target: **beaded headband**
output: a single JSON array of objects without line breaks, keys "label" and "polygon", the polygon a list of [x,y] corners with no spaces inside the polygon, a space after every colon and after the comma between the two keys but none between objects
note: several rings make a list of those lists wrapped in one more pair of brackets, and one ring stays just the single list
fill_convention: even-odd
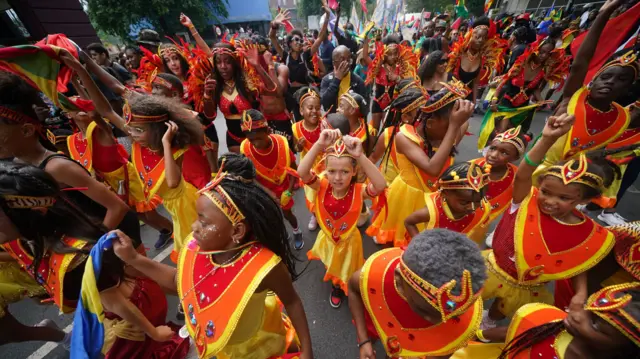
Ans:
[{"label": "beaded headband", "polygon": [[51,196],[38,197],[34,196],[8,195],[3,195],[2,197],[7,205],[8,208],[19,209],[27,209],[48,208],[53,206],[56,202],[56,198]]},{"label": "beaded headband", "polygon": [[481,30],[483,29],[488,31],[489,30],[489,26],[485,25],[478,25],[480,26],[476,26],[474,29],[474,30],[477,29]]},{"label": "beaded headband", "polygon": [[398,48],[398,45],[396,44],[390,44],[385,46],[385,54],[386,54],[392,50],[394,50]]},{"label": "beaded headband", "polygon": [[167,44],[168,45],[160,46],[158,49],[158,54],[161,58],[165,56],[168,56],[172,54],[177,54],[182,57],[186,58],[185,54],[176,46],[175,45]]},{"label": "beaded headband", "polygon": [[593,313],[605,320],[633,342],[636,346],[640,346],[640,322],[624,309],[632,300],[632,295],[625,293],[631,290],[640,290],[640,282],[635,282],[610,286],[602,289],[589,297],[584,309]]},{"label": "beaded headband", "polygon": [[234,57],[232,58],[237,58],[237,56],[236,52],[230,49],[223,47],[217,47],[219,48],[214,48],[212,51],[214,56],[217,55],[228,55]]},{"label": "beaded headband", "polygon": [[252,118],[248,111],[244,111],[242,115],[241,124],[241,130],[244,132],[249,132],[263,128],[267,128],[268,124],[266,119],[256,120]]},{"label": "beaded headband", "polygon": [[600,68],[593,78],[597,78],[601,74],[608,69],[612,67],[618,66],[623,67],[630,67],[634,72],[634,78],[637,79],[638,77],[640,64],[639,66],[638,61],[638,53],[632,49],[610,61]]},{"label": "beaded headband", "polygon": [[346,146],[343,140],[342,139],[338,139],[334,144],[328,147],[325,151],[326,152],[325,159],[330,156],[337,157],[337,158],[346,157],[355,158],[347,151],[346,150]]},{"label": "beaded headband", "polygon": [[[216,177],[198,192],[198,194],[202,194],[211,200],[218,209],[220,209],[233,225],[235,225],[242,221],[245,217],[232,199],[220,184],[223,179],[238,180],[245,182],[253,182],[242,178],[238,178],[237,176],[233,176],[223,170],[225,161],[223,158],[220,168]],[[212,192],[216,192],[221,198],[216,197]]]},{"label": "beaded headband", "polygon": [[426,104],[428,100],[428,96],[421,96],[417,98],[413,101],[413,102],[404,107],[401,111],[402,114],[408,113],[417,109],[420,108]]},{"label": "beaded headband", "polygon": [[601,190],[603,185],[603,178],[597,175],[588,172],[588,162],[584,153],[581,153],[578,159],[574,159],[569,161],[563,165],[556,165],[548,168],[545,175],[550,175],[561,179],[566,186],[572,183],[578,183],[586,185],[597,190]]},{"label": "beaded headband", "polygon": [[453,279],[439,287],[437,287],[426,281],[419,276],[408,267],[401,257],[400,259],[400,273],[403,278],[423,299],[440,312],[443,322],[462,314],[480,297],[481,291],[477,293],[473,294],[471,275],[469,271],[465,269],[461,279],[461,291],[460,295],[453,295],[451,292],[457,284],[457,280]]},{"label": "beaded headband", "polygon": [[491,168],[491,165],[486,164],[482,166],[472,162],[470,165],[466,178],[461,179],[455,170],[448,173],[454,178],[451,180],[443,180],[441,178],[438,182],[438,188],[442,190],[471,190],[476,192],[480,192],[484,186],[488,185],[489,176]]},{"label": "beaded headband", "polygon": [[132,111],[128,101],[125,100],[125,103],[123,107],[123,115],[126,124],[133,123],[148,123],[163,122],[169,119],[169,114],[155,115],[151,116],[134,114]]},{"label": "beaded headband", "polygon": [[340,97],[341,101],[343,99],[347,101],[351,106],[357,109],[359,109],[360,108],[358,103],[353,96],[351,96],[348,92],[346,93],[345,93],[341,96]]},{"label": "beaded headband", "polygon": [[26,115],[16,111],[4,106],[0,105],[0,117],[19,124],[26,123],[30,123],[39,124],[38,121]]},{"label": "beaded headband", "polygon": [[635,221],[620,225],[610,226],[606,229],[613,233],[616,241],[614,248],[614,252],[617,263],[637,280],[640,280],[640,221]]},{"label": "beaded headband", "polygon": [[522,139],[518,137],[521,130],[521,126],[517,126],[497,135],[493,140],[502,143],[508,143],[512,145],[517,149],[519,156],[523,155],[526,149],[526,144]]},{"label": "beaded headband", "polygon": [[57,136],[49,129],[47,129],[46,132],[47,139],[53,144],[55,145],[59,143],[64,142],[68,136],[69,135],[65,135]]},{"label": "beaded headband", "polygon": [[435,98],[432,103],[422,107],[421,111],[425,112],[430,113],[434,112],[459,99],[462,99],[467,97],[471,91],[470,89],[465,86],[465,84],[454,78],[449,83],[440,82],[445,87],[430,98]]},{"label": "beaded headband", "polygon": [[301,108],[305,100],[309,99],[310,98],[315,98],[320,99],[320,97],[317,92],[313,90],[310,88],[308,88],[306,92],[300,97],[299,104]]},{"label": "beaded headband", "polygon": [[157,75],[157,69],[155,69],[152,74],[151,77],[152,81],[151,79],[152,84],[160,85],[161,86],[166,88],[171,91],[172,91],[176,90],[172,84],[168,81],[158,76]]}]

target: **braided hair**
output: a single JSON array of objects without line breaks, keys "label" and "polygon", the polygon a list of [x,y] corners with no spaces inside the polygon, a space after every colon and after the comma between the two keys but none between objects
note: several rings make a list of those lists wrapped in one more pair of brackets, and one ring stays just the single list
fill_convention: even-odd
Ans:
[{"label": "braided hair", "polygon": [[[392,132],[391,137],[383,155],[382,160],[387,162],[386,166],[390,157],[391,151],[395,138],[397,132],[402,125],[401,119],[402,115],[401,110],[418,99],[424,96],[423,92],[418,88],[410,88],[400,93],[390,104],[385,118],[383,128],[392,126],[395,128]],[[384,130],[380,132],[376,138],[376,144],[384,134]],[[415,80],[411,80],[412,83]]]},{"label": "braided hair", "polygon": [[[232,56],[233,78],[237,91],[241,95],[250,102],[252,103],[252,107],[257,108],[256,98],[252,92],[246,87],[242,67],[235,57]],[[214,96],[215,103],[219,104],[224,87],[224,80],[215,66],[216,58],[220,55],[214,54],[213,58],[214,62],[213,76],[216,81],[216,86]],[[214,45],[214,50],[217,48],[225,48],[235,52],[236,48],[230,44],[220,42]],[[235,107],[236,106],[232,106],[232,112]],[[239,115],[242,113],[236,113]]]},{"label": "braided hair", "polygon": [[436,72],[438,64],[443,55],[443,51],[437,50],[428,54],[428,55],[421,65],[418,70],[418,75],[422,84],[426,79],[433,77]]},{"label": "braided hair", "polygon": [[[456,101],[452,101],[432,112],[427,112],[421,111],[418,115],[416,121],[420,121],[422,126],[426,126],[427,119],[446,119],[448,122],[452,110]],[[429,106],[441,100],[445,95],[449,94],[450,91],[446,86],[436,93],[430,96],[425,106]],[[426,151],[428,156],[432,157],[435,153],[433,145],[429,142],[428,138],[425,138]],[[452,156],[457,153],[455,146],[454,146],[451,151]],[[426,128],[424,132],[426,133]]]},{"label": "braided hair", "polygon": [[[471,168],[472,164],[471,162],[462,162],[460,163],[456,163],[444,170],[443,174],[438,178],[443,181],[451,181],[455,179],[452,173],[456,172],[455,173],[460,179],[467,178],[468,173]],[[480,191],[483,197],[487,189],[487,186],[484,186]]]},{"label": "braided hair", "polygon": [[221,169],[224,160],[224,171],[228,173],[233,177],[239,177],[243,180],[235,180],[231,178],[223,178],[220,184],[231,198],[245,218],[249,226],[248,236],[245,240],[256,240],[280,257],[287,268],[294,281],[302,274],[296,271],[295,264],[298,260],[292,252],[286,227],[280,205],[255,181],[256,171],[254,166],[250,159],[241,154],[228,153],[221,156],[217,164]]},{"label": "braided hair", "polygon": [[[563,321],[553,321],[555,322],[546,323],[536,327],[531,328],[512,339],[503,349],[498,359],[504,359],[516,357],[520,353],[540,343],[549,337],[557,335],[565,329]],[[630,290],[626,293],[620,295],[629,294],[633,297],[631,301],[624,310],[637,320],[640,319],[640,290]],[[631,345],[616,353],[611,353],[610,359],[621,359],[640,358],[640,354],[635,346]]]},{"label": "braided hair", "polygon": [[[66,253],[87,252],[87,251],[67,246],[61,240],[66,236],[83,239],[90,243],[93,243],[108,230],[100,223],[92,220],[69,200],[63,191],[61,191],[58,183],[50,174],[34,166],[5,161],[0,161],[0,208],[18,230],[22,238],[18,240],[26,240],[33,252],[34,262],[31,269],[35,275],[44,256],[49,250],[59,253]],[[46,197],[55,197],[56,201],[54,205],[41,211],[28,208],[10,208],[3,197],[8,195]],[[117,275],[123,275],[123,271]]]}]

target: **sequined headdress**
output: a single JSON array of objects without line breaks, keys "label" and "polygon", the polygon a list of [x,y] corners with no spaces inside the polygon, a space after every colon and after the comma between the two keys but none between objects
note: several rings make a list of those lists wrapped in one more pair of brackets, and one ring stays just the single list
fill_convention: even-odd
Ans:
[{"label": "sequined headdress", "polygon": [[249,132],[264,128],[268,128],[268,124],[266,119],[254,119],[249,113],[249,111],[244,111],[242,115],[241,124],[241,130],[244,132]]},{"label": "sequined headdress", "polygon": [[616,241],[614,248],[614,252],[617,263],[628,273],[632,275],[636,280],[640,281],[640,221],[634,221],[622,225],[610,226],[606,229],[613,233]]},{"label": "sequined headdress", "polygon": [[459,295],[455,295],[451,293],[458,281],[454,279],[437,287],[423,279],[409,268],[401,257],[399,266],[401,276],[423,299],[440,312],[443,322],[445,322],[452,318],[462,314],[479,299],[481,292],[473,293],[471,274],[468,270],[464,269],[460,283],[461,291]]},{"label": "sequined headdress", "polygon": [[235,225],[241,222],[245,217],[232,199],[220,184],[223,179],[242,181],[248,183],[253,181],[229,174],[224,169],[225,160],[223,158],[220,168],[216,177],[198,192],[198,194],[203,194],[213,202],[216,207],[222,211],[232,224]]},{"label": "sequined headdress", "polygon": [[397,49],[398,53],[398,69],[400,78],[416,78],[416,70],[419,65],[419,59],[417,54],[413,53],[412,49],[408,46],[395,44],[385,45],[379,41],[375,43],[375,51],[374,58],[371,63],[365,81],[367,85],[374,83],[377,76],[383,65],[386,54],[392,49]]},{"label": "sequined headdress", "polygon": [[320,100],[320,97],[317,91],[309,87],[300,97],[298,102],[301,109],[304,102],[304,101],[310,98],[315,98],[319,100]]},{"label": "sequined headdress", "polygon": [[508,143],[514,146],[517,150],[520,158],[523,155],[526,149],[527,145],[523,139],[519,137],[521,130],[521,126],[517,126],[506,131],[502,133],[497,134],[494,140],[503,143]]},{"label": "sequined headdress", "polygon": [[141,124],[146,123],[163,122],[169,119],[169,114],[167,113],[159,115],[142,115],[133,113],[129,104],[125,99],[125,103],[123,107],[123,116],[126,124],[135,123]]},{"label": "sequined headdress", "polygon": [[608,69],[612,67],[618,66],[623,67],[627,67],[631,68],[634,72],[634,78],[637,79],[640,72],[639,54],[637,50],[631,49],[629,51],[625,52],[608,62],[600,68],[593,78],[597,78],[601,74]]},{"label": "sequined headdress", "polygon": [[573,159],[567,162],[563,165],[556,165],[548,168],[545,174],[556,177],[562,180],[565,185],[568,185],[572,183],[577,183],[585,185],[598,190],[602,190],[603,182],[603,178],[597,175],[588,172],[588,162],[586,157],[583,152],[578,159]]},{"label": "sequined headdress", "polygon": [[445,87],[430,97],[428,103],[421,109],[423,112],[432,113],[449,104],[459,99],[463,99],[467,97],[471,91],[470,89],[465,86],[462,82],[454,78],[449,83],[440,83]]},{"label": "sequined headdress", "polygon": [[325,151],[325,155],[323,160],[330,156],[337,157],[337,158],[346,157],[355,158],[346,150],[346,146],[343,140],[340,138],[332,145],[328,147]]},{"label": "sequined headdress", "polygon": [[453,178],[450,180],[446,180],[440,179],[438,182],[438,188],[442,190],[471,190],[479,193],[488,183],[491,166],[486,164],[482,166],[472,162],[467,172],[467,176],[465,178],[461,178],[455,171],[452,171],[448,174]]},{"label": "sequined headdress", "polygon": [[171,91],[175,91],[178,89],[175,89],[173,85],[168,81],[158,76],[158,72],[156,68],[152,73],[151,78],[151,83],[157,85],[161,86]]},{"label": "sequined headdress", "polygon": [[631,290],[640,290],[640,282],[634,282],[606,287],[597,292],[589,297],[585,306],[585,310],[589,311],[598,316],[613,326],[629,339],[637,346],[640,347],[640,322],[624,309],[625,307],[632,302],[632,295],[627,292]]}]

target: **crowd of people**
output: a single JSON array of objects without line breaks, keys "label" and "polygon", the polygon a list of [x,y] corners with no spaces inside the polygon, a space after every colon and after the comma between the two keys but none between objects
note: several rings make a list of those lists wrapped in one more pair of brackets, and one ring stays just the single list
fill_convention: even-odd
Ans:
[{"label": "crowd of people", "polygon": [[[114,59],[99,42],[82,49],[62,35],[50,36],[37,44],[0,50],[0,344],[36,340],[58,342],[71,349],[71,358],[170,358],[313,359],[310,327],[294,283],[303,274],[304,225],[293,210],[297,190],[311,216],[307,229],[318,234],[305,259],[322,261],[327,271],[323,279],[331,285],[330,306],[338,309],[346,299],[353,319],[353,338],[361,359],[375,359],[374,343],[380,342],[387,358],[639,358],[640,349],[640,222],[623,219],[614,209],[640,172],[639,42],[637,34],[594,61],[607,25],[640,5],[622,0],[608,0],[585,17],[549,19],[535,28],[528,13],[458,21],[445,14],[423,24],[422,32],[407,40],[399,33],[370,26],[358,37],[351,23],[341,27],[323,0],[325,16],[317,34],[289,28],[283,40],[277,36],[290,21],[287,10],[276,14],[268,34],[224,35],[210,47],[184,13],[180,18],[196,44],[177,39],[165,43],[154,30],[141,30],[136,43]],[[8,305],[29,297],[54,304],[64,313],[76,312],[73,330],[67,334],[47,319],[34,327],[22,324],[11,314]],[[142,222],[159,231],[155,250],[172,245],[171,266],[148,258],[139,232]],[[470,139],[469,119],[484,112],[478,135],[478,158],[465,162],[456,159],[456,146]],[[52,76],[40,68],[37,82],[25,57],[43,53],[54,65]],[[181,326],[167,321],[167,295],[178,296]],[[381,249],[364,259],[363,230]],[[537,111],[550,111],[539,134],[531,132]],[[586,213],[595,209],[605,228]],[[221,136],[229,153],[219,154]],[[341,347],[331,357],[343,358]]]}]

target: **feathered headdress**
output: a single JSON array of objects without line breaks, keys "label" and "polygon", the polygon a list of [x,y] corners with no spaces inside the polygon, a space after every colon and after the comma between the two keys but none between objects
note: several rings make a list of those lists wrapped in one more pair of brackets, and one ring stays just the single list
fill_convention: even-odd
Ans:
[{"label": "feathered headdress", "polygon": [[410,78],[416,78],[416,70],[419,64],[419,60],[418,55],[414,53],[410,47],[403,45],[392,44],[386,45],[379,41],[375,44],[375,54],[369,69],[365,82],[368,85],[374,82],[384,62],[385,57],[391,49],[398,49],[398,59],[399,75],[401,79]]},{"label": "feathered headdress", "polygon": [[[550,81],[555,83],[559,83],[560,88],[562,87],[569,73],[570,59],[565,53],[563,49],[553,49],[543,68],[543,77],[545,81]],[[524,76],[524,70],[526,62],[533,54],[537,55],[544,41],[536,41],[527,47],[523,54],[518,57],[509,71],[508,76],[512,78],[519,76]]]},{"label": "feathered headdress", "polygon": [[194,104],[194,110],[197,112],[204,112],[204,87],[207,76],[211,75],[214,71],[214,67],[212,59],[206,52],[198,47],[191,50],[191,55],[188,60],[189,66],[189,74],[187,84],[189,97],[189,101]]},{"label": "feathered headdress", "polygon": [[153,53],[140,45],[140,50],[144,53],[141,59],[139,68],[136,70],[132,70],[137,74],[136,84],[148,92],[151,92],[152,88],[152,81],[159,68],[162,69],[163,65],[162,60],[158,55]]}]

